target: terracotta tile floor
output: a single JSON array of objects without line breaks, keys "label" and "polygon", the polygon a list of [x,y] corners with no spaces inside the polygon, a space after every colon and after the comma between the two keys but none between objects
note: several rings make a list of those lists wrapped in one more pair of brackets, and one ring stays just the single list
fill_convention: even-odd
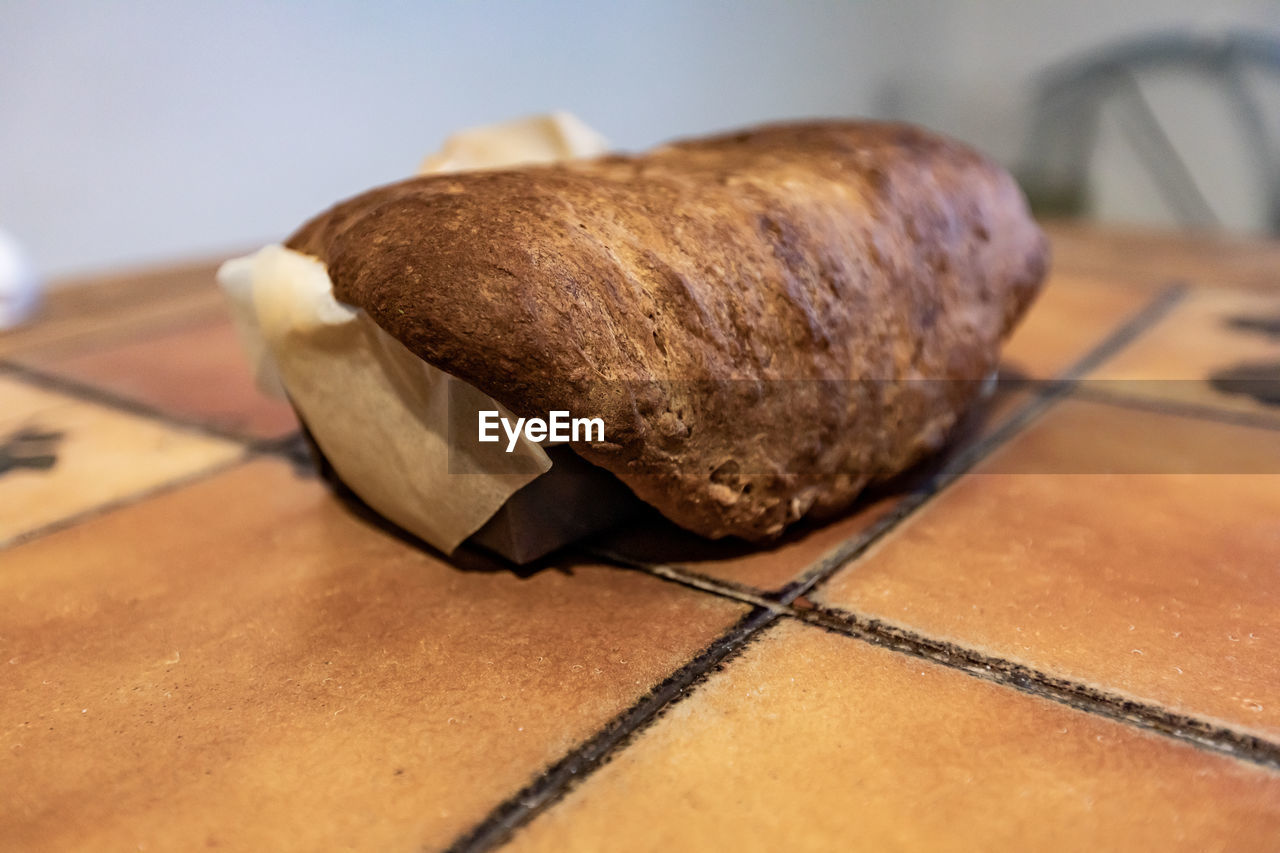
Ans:
[{"label": "terracotta tile floor", "polygon": [[1034,308],[1005,345],[1003,357],[1006,372],[1041,379],[1053,378],[1069,368],[1116,329],[1121,322],[1139,312],[1160,289],[1151,287],[1119,284],[1114,281],[1093,277],[1053,273],[1049,279]]},{"label": "terracotta tile floor", "polygon": [[718,849],[723,850],[832,849],[898,850],[1067,849],[1159,850],[1266,849],[1280,834],[1280,775],[1117,722],[980,680],[944,666],[789,622],[767,632],[688,700],[676,706],[632,745],[515,837],[514,850],[561,850],[569,839],[582,850]]},{"label": "terracotta tile floor", "polygon": [[1032,381],[1006,388],[949,453],[881,490],[844,519],[800,529],[770,548],[704,542],[651,519],[614,531],[534,569],[515,571],[467,550],[451,561],[413,546],[338,502],[298,457],[290,414],[254,393],[205,263],[58,290],[38,324],[0,336],[0,783],[0,836],[6,849],[488,849],[499,846],[551,849],[1276,849],[1280,813],[1280,408],[1210,381],[1232,366],[1280,361],[1272,320],[1280,311],[1272,245],[1058,227],[1054,228],[1058,273],[1006,353],[1005,375]]},{"label": "terracotta tile floor", "polygon": [[1280,291],[1272,294],[1224,289],[1192,291],[1159,327],[1090,375],[1089,391],[1141,399],[1183,404],[1194,409],[1238,412],[1254,419],[1280,423]]},{"label": "terracotta tile floor", "polygon": [[236,332],[227,315],[202,318],[151,334],[144,334],[107,346],[61,347],[57,350],[16,355],[15,362],[41,372],[102,390],[150,408],[236,436],[270,439],[298,430],[297,419],[288,403],[265,395],[258,391]]},{"label": "terracotta tile floor", "polygon": [[143,840],[154,850],[208,845],[245,849],[443,846],[535,774],[619,714],[732,625],[747,610],[743,605],[617,569],[568,564],[523,579],[485,566],[460,571],[367,525],[330,499],[323,484],[280,461],[263,460],[12,549],[0,578],[0,599],[23,602],[5,621],[6,690],[0,726],[8,734],[0,788],[22,792],[0,818],[0,835],[23,847],[125,849]]},{"label": "terracotta tile floor", "polygon": [[[820,591],[819,602],[1019,663],[1051,676],[1106,687],[1120,695],[1243,730],[1262,732],[1280,743],[1280,433],[1071,400],[1062,403],[897,528],[859,562],[842,570]],[[1193,452],[1205,466],[1204,473],[1177,473]],[[1120,473],[1099,473],[1110,462]]]},{"label": "terracotta tile floor", "polygon": [[[988,436],[1028,403],[1033,394],[1043,389],[1043,380],[1051,380],[1067,371],[1156,298],[1161,290],[1143,285],[1124,287],[1089,277],[1052,276],[1033,311],[1007,344],[1001,372],[1012,380],[972,418],[952,455]],[[712,542],[687,533],[660,519],[616,531],[598,540],[597,547],[625,559],[680,566],[692,574],[708,576],[725,582],[769,590],[780,587],[854,537],[862,535],[892,514],[923,477],[913,476],[879,489],[845,518],[823,525],[807,525],[789,533],[779,544],[755,548],[737,543]],[[926,473],[939,467],[937,462],[922,467]],[[1019,383],[1031,380],[1026,388]]]},{"label": "terracotta tile floor", "polygon": [[[0,442],[4,444],[3,477],[0,481],[0,545],[97,507],[221,466],[242,456],[245,450],[237,444],[183,430],[139,416],[0,376]],[[50,468],[40,458],[48,456]]]}]

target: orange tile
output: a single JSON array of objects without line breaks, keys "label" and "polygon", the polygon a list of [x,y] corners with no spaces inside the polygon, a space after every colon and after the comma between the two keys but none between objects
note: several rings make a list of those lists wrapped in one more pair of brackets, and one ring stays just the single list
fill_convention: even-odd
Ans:
[{"label": "orange tile", "polygon": [[1173,415],[1143,407],[1074,396],[1052,410],[1052,425],[1028,431],[1018,438],[1016,449],[993,456],[981,470],[985,474],[1192,474],[1215,475],[1240,474],[1280,474],[1280,430]]},{"label": "orange tile", "polygon": [[1026,390],[1001,389],[991,398],[981,403],[959,429],[948,448],[891,481],[870,488],[846,514],[823,522],[807,521],[794,526],[777,543],[755,544],[733,539],[715,541],[696,536],[657,516],[635,520],[585,544],[591,550],[619,555],[626,560],[670,566],[748,588],[762,594],[777,591],[823,560],[828,560],[895,511],[907,496],[956,457],[980,441],[1031,400]]},{"label": "orange tile", "polygon": [[[632,526],[600,541],[600,546],[634,559],[680,566],[701,574],[765,590],[775,590],[891,512],[904,491],[873,492],[842,519],[823,525],[807,524],[791,532],[779,544],[754,547],[738,541],[709,542],[663,522]],[[1157,292],[1156,288],[1118,285],[1091,278],[1055,276],[1006,347],[1002,371],[1009,378],[1052,379],[1077,362],[1148,304]],[[1010,384],[968,424],[944,459],[989,434],[1029,401],[1027,390]],[[936,458],[920,465],[914,477],[908,475],[900,486],[907,489],[944,460]]]},{"label": "orange tile", "polygon": [[932,664],[806,626],[788,622],[766,634],[608,763],[513,837],[512,850],[951,850],[1271,850],[1280,834],[1280,775]]},{"label": "orange tile", "polygon": [[0,641],[5,688],[0,693],[0,835],[16,850],[212,848],[239,850],[440,848],[707,645],[744,612],[733,603],[630,572],[584,566],[551,568],[526,577],[490,567],[457,568],[366,525],[341,507],[318,480],[298,478],[285,463],[264,460],[10,550],[0,563],[0,600],[7,601]]},{"label": "orange tile", "polygon": [[247,358],[229,318],[225,315],[170,329],[113,346],[58,356],[19,356],[18,362],[135,400],[172,415],[246,436],[265,438],[277,437],[297,429],[297,421],[288,403],[265,395],[256,388]]},{"label": "orange tile", "polygon": [[214,275],[219,263],[212,261],[196,261],[162,267],[87,277],[72,281],[54,282],[29,323],[16,329],[0,331],[0,357],[37,353],[49,356],[78,352],[126,341],[134,337],[202,319],[213,319],[226,313],[225,300],[215,284]]},{"label": "orange tile", "polygon": [[[1058,376],[1090,352],[1152,301],[1160,289],[1149,285],[1127,285],[1088,276],[1055,275],[1005,347],[1001,375],[1012,382],[974,418],[944,457],[925,461],[915,473],[904,478],[903,488],[916,484],[926,472],[937,468],[941,461],[993,431],[1030,400],[1030,389],[1018,386],[1018,379],[1048,379]],[[855,506],[848,515],[831,523],[802,525],[775,545],[751,546],[738,541],[712,542],[689,534],[663,521],[629,527],[599,542],[600,547],[616,551],[628,558],[679,566],[701,574],[767,591],[776,590],[893,510],[902,494],[902,490],[872,494]]]},{"label": "orange tile", "polygon": [[[1280,424],[1280,295],[1224,290],[1194,290],[1160,323],[1092,374],[1088,383],[1091,390],[1152,400],[1163,400],[1250,413]],[[1256,391],[1273,398],[1269,403],[1247,392],[1250,386],[1232,380],[1233,374],[1257,376]]]},{"label": "orange tile", "polygon": [[899,492],[865,499],[846,516],[826,524],[803,524],[790,531],[777,543],[760,545],[737,540],[709,540],[683,530],[659,517],[623,526],[591,542],[588,547],[604,553],[614,553],[628,560],[671,566],[752,589],[761,594],[776,591],[800,575],[811,566],[872,526],[895,507],[903,493]]},{"label": "orange tile", "polygon": [[1110,280],[1161,285],[1176,281],[1207,287],[1234,287],[1275,293],[1279,284],[1276,271],[1280,268],[1280,242],[1212,232],[1180,231],[1097,223],[1057,221],[1044,224],[1053,249],[1053,268],[1060,273],[1098,276]]},{"label": "orange tile", "polygon": [[1077,362],[1136,314],[1156,296],[1157,288],[1126,285],[1103,279],[1054,273],[1049,279],[1044,290],[1004,348],[1002,362],[1006,373],[1040,379],[1056,377]]},{"label": "orange tile", "polygon": [[[823,601],[1063,677],[1274,738],[1280,737],[1280,520],[1280,431],[1247,428],[1072,400],[1061,405],[913,516],[858,562],[843,570],[816,597]],[[1191,468],[1222,473],[1173,473]]]},{"label": "orange tile", "polygon": [[46,525],[66,520],[88,510],[144,493],[149,490],[227,464],[245,453],[241,445],[170,427],[150,420],[45,390],[12,379],[0,378],[0,546]]}]

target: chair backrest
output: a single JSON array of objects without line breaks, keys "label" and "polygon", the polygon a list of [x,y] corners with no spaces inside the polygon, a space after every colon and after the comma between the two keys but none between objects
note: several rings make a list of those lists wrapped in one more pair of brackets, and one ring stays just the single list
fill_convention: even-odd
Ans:
[{"label": "chair backrest", "polygon": [[1239,136],[1248,152],[1250,179],[1266,199],[1261,229],[1280,235],[1280,151],[1268,110],[1256,89],[1258,81],[1280,85],[1280,39],[1249,32],[1208,35],[1185,31],[1139,37],[1101,48],[1046,70],[1038,84],[1032,121],[1018,173],[1039,213],[1081,214],[1090,208],[1089,178],[1099,140],[1099,122],[1104,108],[1117,118],[1119,129],[1151,178],[1164,205],[1178,223],[1190,227],[1217,227],[1221,221],[1197,179],[1204,164],[1185,159],[1144,90],[1144,82],[1159,77],[1184,77],[1207,83],[1214,96],[1221,99],[1232,126],[1213,128],[1208,132]]}]

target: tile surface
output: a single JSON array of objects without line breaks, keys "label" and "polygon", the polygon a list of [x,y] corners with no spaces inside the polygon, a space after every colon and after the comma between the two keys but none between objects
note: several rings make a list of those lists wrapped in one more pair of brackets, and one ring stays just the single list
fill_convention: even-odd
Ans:
[{"label": "tile surface", "polygon": [[1230,287],[1275,292],[1280,286],[1280,241],[1255,240],[1229,235],[1188,231],[1179,232],[1112,225],[1103,227],[1085,222],[1053,222],[1044,226],[1053,247],[1052,268],[1059,273],[1090,275],[1136,283],[1161,284],[1184,282],[1199,287]]},{"label": "tile surface", "polygon": [[230,319],[225,315],[201,320],[113,345],[58,355],[19,356],[17,361],[75,381],[100,388],[182,418],[207,424],[245,437],[274,438],[297,429],[297,420],[287,402],[266,396],[256,388],[249,363]]},{"label": "tile surface", "polygon": [[1126,284],[1102,278],[1055,273],[1051,275],[1043,291],[1004,347],[1002,372],[1044,380],[1055,377],[1076,363],[1155,298],[1159,288]]},{"label": "tile surface", "polygon": [[[50,292],[38,322],[0,338],[0,532],[0,847],[18,849],[437,849],[495,818],[494,811],[721,636],[746,610],[727,597],[568,556],[519,575],[464,552],[451,561],[403,542],[342,506],[319,481],[171,420],[254,439],[292,430],[292,415],[253,390],[213,278],[214,262],[79,281]],[[892,623],[933,649],[950,640],[956,660],[986,653],[1067,682],[1060,695],[1106,694],[1142,700],[1148,720],[1186,713],[1219,728],[1215,742],[1230,745],[1253,733],[1280,750],[1280,438],[1274,407],[1206,379],[1280,367],[1280,244],[1055,225],[1053,279],[1005,350],[1004,376],[1041,379],[1062,374],[1179,280],[1191,285],[1182,302],[1113,357],[1102,373],[924,506],[810,597]],[[684,697],[622,743],[616,755],[516,837],[514,846],[547,849],[1273,849],[1280,834],[1280,775],[1096,713],[1086,713],[784,617],[700,681],[656,695]],[[743,586],[731,594],[774,592],[867,533],[948,459],[928,462],[842,519],[798,530],[770,547],[707,543],[662,524],[639,525],[596,544]],[[993,434],[1036,390],[1008,384],[955,442],[962,449]],[[109,400],[128,400],[160,417],[124,415]]]},{"label": "tile surface", "polygon": [[592,547],[620,555],[627,559],[676,567],[765,593],[776,591],[797,577],[809,567],[868,529],[893,510],[903,493],[897,491],[880,496],[864,499],[852,513],[826,524],[806,524],[788,533],[780,542],[769,545],[755,545],[737,540],[710,541],[687,532],[660,518],[649,519],[642,523],[625,525],[598,538]]},{"label": "tile surface", "polygon": [[1089,385],[1094,390],[1145,399],[1164,400],[1251,413],[1280,425],[1280,288],[1273,295],[1229,290],[1200,290],[1191,292],[1164,320],[1092,374]]},{"label": "tile surface", "polygon": [[1258,768],[817,628],[786,623],[761,637],[692,696],[672,709],[624,751],[515,836],[509,850],[828,850],[1269,850],[1280,833],[1280,776]]},{"label": "tile surface", "polygon": [[[1280,529],[1280,431],[1245,428],[1072,400],[1063,403],[968,476],[951,486],[815,595],[815,599],[1087,684],[1280,739]],[[1182,470],[1193,453],[1205,467],[1238,473],[1140,473],[1145,470]],[[1075,452],[1088,457],[1079,470],[1100,471],[1110,466],[1139,473],[1071,473]],[[1251,459],[1271,474],[1239,473]]]},{"label": "tile surface", "polygon": [[[753,546],[737,541],[709,542],[661,521],[625,528],[599,540],[596,545],[633,559],[682,567],[697,573],[764,591],[774,591],[796,578],[807,568],[863,532],[894,510],[901,496],[939,466],[936,459],[896,483],[865,496],[852,513],[827,524],[809,524],[792,531],[777,545]],[[1001,373],[1010,378],[1052,379],[1068,369],[1155,299],[1160,288],[1140,285],[1126,285],[1085,276],[1055,276],[1005,347]],[[987,435],[1030,400],[1026,390],[1010,386],[995,399],[984,404],[956,438],[951,455]]]},{"label": "tile surface", "polygon": [[0,545],[36,529],[111,502],[126,498],[229,462],[244,453],[241,445],[174,428],[152,420],[121,412],[0,376]]},{"label": "tile surface", "polygon": [[797,525],[776,543],[752,544],[734,539],[714,541],[695,536],[658,517],[622,526],[592,541],[591,548],[618,554],[626,559],[674,567],[764,593],[776,592],[798,578],[817,563],[833,559],[899,509],[900,502],[958,456],[983,439],[1031,400],[1027,390],[1000,389],[990,398],[980,403],[957,431],[949,448],[907,471],[892,481],[869,488],[846,514],[825,522],[811,521]]},{"label": "tile surface", "polygon": [[100,275],[77,281],[56,282],[44,295],[44,299],[31,323],[16,329],[0,331],[0,358],[21,354],[53,355],[80,352],[129,340],[157,329],[171,328],[200,318],[213,319],[226,314],[225,300],[213,282],[218,262],[206,261],[112,275]]},{"label": "tile surface", "polygon": [[[697,573],[771,592],[799,576],[806,568],[865,531],[894,510],[902,494],[938,467],[937,459],[893,485],[866,497],[852,513],[829,524],[812,524],[791,532],[780,544],[757,548],[733,541],[720,543],[708,542],[664,523],[630,527],[602,540],[599,545],[635,559],[680,566]],[[1012,378],[1050,379],[1062,374],[1150,303],[1159,290],[1149,286],[1127,286],[1090,277],[1056,276],[1005,347],[1001,373]],[[1030,400],[1027,390],[1011,386],[976,415],[955,442],[951,455],[987,435]]]},{"label": "tile surface", "polygon": [[9,601],[0,629],[0,756],[0,836],[16,849],[433,849],[443,846],[707,645],[743,613],[739,605],[626,571],[576,566],[519,577],[507,571],[457,569],[350,516],[317,480],[299,478],[284,462],[261,461],[12,549],[0,560],[0,600]]}]

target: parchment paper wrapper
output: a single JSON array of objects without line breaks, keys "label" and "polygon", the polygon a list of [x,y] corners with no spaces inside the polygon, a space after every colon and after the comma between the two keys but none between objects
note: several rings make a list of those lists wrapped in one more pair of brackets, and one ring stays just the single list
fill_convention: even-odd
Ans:
[{"label": "parchment paper wrapper", "polygon": [[[381,515],[447,554],[491,520],[512,496],[552,467],[552,459],[543,448],[522,438],[512,454],[523,464],[503,468],[518,473],[494,473],[449,438],[452,429],[475,431],[479,409],[496,409],[509,418],[512,413],[473,387],[417,358],[358,309],[336,302],[326,268],[319,260],[273,244],[250,256],[229,261],[217,273],[263,391],[289,399],[307,425],[315,441],[342,482]],[[569,114],[556,113],[458,133],[423,163],[422,173],[501,167],[597,155],[607,150],[604,139]],[[502,542],[520,528],[519,522],[491,535]],[[518,560],[530,555],[517,546],[506,555]]]}]

